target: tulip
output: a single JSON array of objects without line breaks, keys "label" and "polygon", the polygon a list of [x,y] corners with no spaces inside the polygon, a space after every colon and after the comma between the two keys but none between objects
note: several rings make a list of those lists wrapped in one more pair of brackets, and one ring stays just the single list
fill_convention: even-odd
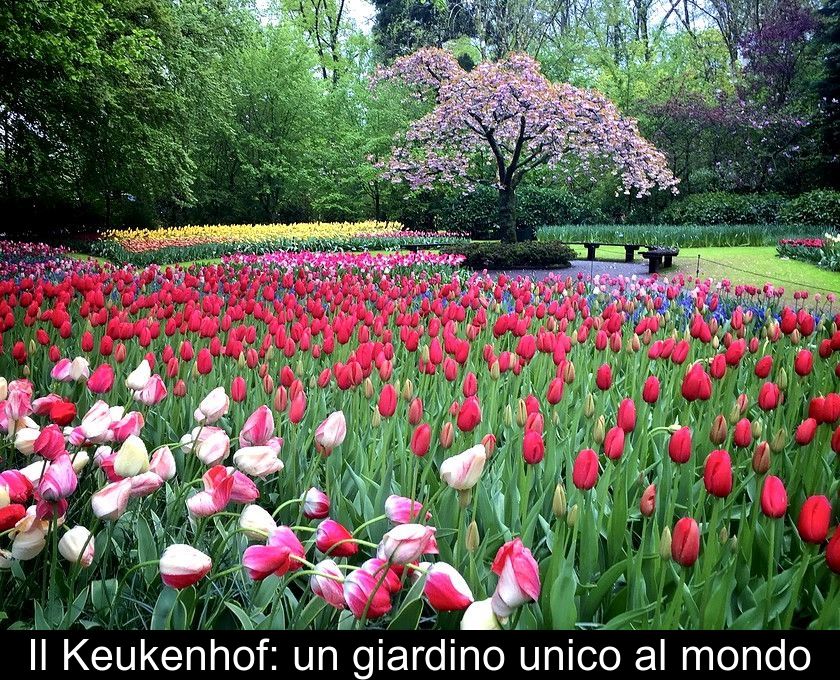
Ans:
[{"label": "tulip", "polygon": [[249,539],[261,541],[267,539],[271,532],[277,528],[277,524],[270,513],[260,506],[249,504],[244,507],[240,513],[239,524],[240,527]]},{"label": "tulip", "polygon": [[828,543],[826,550],[826,562],[830,570],[836,574],[840,574],[840,527],[837,527]]},{"label": "tulip", "polygon": [[25,530],[16,533],[12,543],[11,554],[14,559],[20,561],[27,561],[35,558],[42,552],[46,545],[46,531],[42,528],[41,523],[36,521]]},{"label": "tulip", "polygon": [[626,398],[620,403],[617,415],[617,424],[626,434],[634,431],[636,424],[636,406],[632,399]]},{"label": "tulip", "polygon": [[20,504],[8,504],[3,507],[0,507],[0,532],[4,532],[11,529],[22,519],[26,516],[26,508]]},{"label": "tulip", "polygon": [[275,428],[275,424],[272,412],[268,407],[263,405],[259,407],[248,417],[239,433],[239,441],[240,447],[244,448],[250,446],[270,446],[279,452],[282,440],[274,436]]},{"label": "tulip", "polygon": [[217,421],[228,412],[230,402],[226,393],[223,387],[217,387],[210,392],[200,403],[194,414],[195,420],[199,423],[205,425],[211,425]]},{"label": "tulip", "polygon": [[582,490],[587,490],[593,488],[597,482],[599,470],[598,456],[593,449],[584,449],[580,451],[575,460],[573,470],[573,482],[576,487]]},{"label": "tulip", "polygon": [[114,473],[121,477],[126,478],[135,476],[149,471],[150,464],[147,449],[143,441],[139,437],[131,435],[125,440],[117,454],[114,460]]},{"label": "tulip", "polygon": [[333,560],[325,559],[315,565],[309,583],[314,594],[336,609],[344,609],[344,574]]},{"label": "tulip", "polygon": [[246,396],[246,387],[245,380],[240,376],[235,376],[232,381],[230,392],[231,398],[234,402],[239,403],[245,400]]},{"label": "tulip", "polygon": [[40,435],[40,431],[35,427],[22,427],[15,432],[14,446],[17,451],[24,455],[33,455],[35,452],[35,445]]},{"label": "tulip", "polygon": [[154,473],[160,477],[163,481],[167,481],[173,478],[177,472],[176,463],[173,454],[167,445],[156,450],[152,456],[149,467],[149,471]]},{"label": "tulip", "polygon": [[807,418],[798,426],[795,435],[795,440],[799,446],[804,446],[810,443],[814,438],[817,428],[817,421],[812,418]]},{"label": "tulip", "polygon": [[[15,503],[22,504],[27,502],[32,495],[33,485],[31,481],[23,474],[17,470],[7,470],[0,473],[0,487],[4,487],[11,503]],[[44,464],[39,464],[42,469]]]},{"label": "tulip", "polygon": [[138,392],[144,389],[152,376],[151,366],[148,361],[144,359],[127,377],[125,381],[126,388],[134,392]]},{"label": "tulip", "polygon": [[788,504],[788,496],[784,484],[780,478],[771,475],[765,478],[762,488],[760,499],[762,513],[768,517],[773,518],[780,518],[784,516],[787,510]]},{"label": "tulip", "polygon": [[[752,428],[752,424],[747,418],[738,419],[734,429],[733,440],[734,445],[741,448],[745,448],[750,446],[753,438]],[[718,444],[723,442],[714,442]]]},{"label": "tulip", "polygon": [[94,514],[97,518],[108,521],[115,521],[124,514],[131,492],[131,480],[122,480],[110,484],[93,494],[91,498],[91,506]]},{"label": "tulip", "polygon": [[440,473],[442,481],[452,488],[461,491],[469,490],[478,482],[487,460],[486,451],[481,443],[461,453],[444,460],[440,467]]},{"label": "tulip", "polygon": [[328,516],[330,511],[330,499],[324,492],[312,487],[306,493],[304,497],[303,508],[303,515],[309,519],[322,519]]},{"label": "tulip", "polygon": [[135,399],[146,406],[153,406],[161,402],[167,395],[167,389],[160,376],[156,374],[151,377],[142,390],[134,392]]},{"label": "tulip", "polygon": [[695,563],[699,555],[700,543],[699,527],[694,519],[689,517],[685,517],[677,521],[672,534],[671,553],[673,560],[682,566],[689,567]]},{"label": "tulip", "polygon": [[752,461],[753,470],[758,474],[764,474],[770,469],[770,445],[766,442],[759,442],[756,446],[754,450]]},{"label": "tulip", "polygon": [[352,572],[345,578],[343,591],[345,603],[355,618],[360,619],[364,617],[369,620],[379,618],[392,609],[390,593],[380,579],[373,576],[365,570],[360,569]]},{"label": "tulip", "polygon": [[802,349],[796,355],[794,363],[795,371],[799,376],[804,377],[810,374],[813,369],[813,355],[808,349]]},{"label": "tulip", "polygon": [[419,457],[425,456],[429,452],[431,441],[431,426],[427,423],[421,423],[413,430],[410,442],[410,447],[413,454]]},{"label": "tulip", "polygon": [[464,432],[470,432],[475,429],[482,419],[482,415],[479,403],[477,397],[473,396],[467,398],[460,407],[458,412],[456,421],[458,429]]},{"label": "tulip", "polygon": [[643,516],[648,517],[652,516],[655,510],[656,496],[656,488],[655,484],[650,484],[643,492],[640,502],[640,511]]},{"label": "tulip", "polygon": [[[420,517],[423,509],[423,505],[417,501],[408,498],[395,495],[390,495],[385,502],[385,514],[390,521],[396,524],[404,524],[412,522]],[[426,511],[425,516],[427,521],[432,517],[431,513]]]},{"label": "tulip", "polygon": [[763,410],[767,411],[775,409],[779,405],[781,393],[778,385],[770,382],[766,382],[762,386],[759,392],[758,401],[759,407]]},{"label": "tulip", "polygon": [[53,403],[50,407],[49,416],[52,422],[59,426],[65,426],[72,422],[75,418],[77,413],[76,406],[70,402],[61,401]]},{"label": "tulip", "polygon": [[212,567],[212,561],[210,557],[202,552],[186,544],[173,544],[168,547],[161,556],[159,567],[161,578],[164,584],[175,589],[182,589],[192,586],[209,573]]},{"label": "tulip", "polygon": [[605,434],[603,442],[605,452],[607,457],[614,460],[620,458],[624,451],[625,437],[626,430],[619,425],[612,428]]},{"label": "tulip", "polygon": [[203,464],[209,466],[215,466],[226,460],[230,452],[230,440],[226,432],[218,428],[205,428],[198,433],[195,429],[193,432],[200,437],[193,445],[193,449],[196,455]]},{"label": "tulip", "polygon": [[150,495],[159,489],[164,484],[164,480],[154,472],[149,471],[136,475],[129,478],[131,486],[130,498],[144,497]]},{"label": "tulip", "polygon": [[114,369],[108,364],[102,364],[91,374],[87,382],[87,386],[90,391],[96,394],[108,393],[112,388],[114,381]]},{"label": "tulip", "polygon": [[707,492],[712,495],[720,498],[728,496],[732,489],[733,483],[732,466],[731,459],[728,452],[724,450],[715,450],[710,453],[705,462],[704,469],[704,482]]},{"label": "tulip", "polygon": [[524,436],[522,450],[523,457],[526,463],[533,465],[540,463],[543,459],[545,454],[545,445],[542,434],[536,431],[527,431]]},{"label": "tulip", "polygon": [[799,533],[803,541],[814,544],[820,544],[825,541],[828,533],[831,515],[831,504],[826,496],[816,495],[806,499],[801,508],[797,524]]},{"label": "tulip", "polygon": [[63,535],[59,542],[58,548],[60,553],[64,559],[72,563],[78,563],[84,568],[88,567],[92,564],[95,553],[95,548],[93,538],[90,532],[84,527],[80,526],[76,526]]},{"label": "tulip", "polygon": [[434,564],[424,563],[419,565],[426,570],[426,577],[423,593],[432,608],[439,612],[464,610],[474,602],[473,595],[468,585],[461,574],[449,564],[444,562],[438,562]]},{"label": "tulip", "polygon": [[501,626],[494,612],[492,604],[492,597],[484,600],[473,602],[466,610],[462,618],[460,626],[461,630],[501,630]]},{"label": "tulip", "polygon": [[305,558],[305,549],[291,529],[285,526],[281,526],[271,532],[266,545],[257,545],[247,548],[243,556],[243,564],[250,577],[254,580],[263,580],[273,573],[278,576],[284,576],[287,572],[299,569],[304,565],[300,560]]},{"label": "tulip", "polygon": [[668,447],[669,457],[675,462],[681,464],[687,463],[691,456],[692,440],[692,430],[688,427],[683,427],[671,434]]},{"label": "tulip", "polygon": [[72,462],[67,454],[63,453],[52,462],[44,473],[38,488],[38,494],[44,501],[55,502],[62,500],[73,494],[78,486],[78,478],[72,466]]},{"label": "tulip", "polygon": [[239,449],[233,456],[234,465],[247,475],[263,478],[280,471],[284,468],[283,462],[279,458],[276,450],[268,446],[252,446]]},{"label": "tulip", "polygon": [[72,364],[71,360],[67,358],[63,358],[56,363],[51,370],[50,375],[52,379],[61,382],[72,382],[73,378],[71,375],[71,368]]},{"label": "tulip", "polygon": [[436,528],[414,523],[399,524],[384,534],[377,548],[377,558],[396,564],[405,564],[417,561],[429,548],[435,535]]},{"label": "tulip", "polygon": [[694,363],[686,373],[683,380],[681,390],[682,396],[688,401],[693,401],[700,400],[705,401],[711,398],[712,387],[710,376],[705,372],[700,363]]},{"label": "tulip", "polygon": [[378,412],[383,418],[387,418],[393,416],[396,410],[398,396],[395,387],[389,383],[383,387],[378,400]]},{"label": "tulip", "polygon": [[391,565],[385,560],[375,557],[365,561],[361,566],[360,569],[367,572],[376,579],[384,578],[383,585],[390,593],[396,593],[401,589],[402,585],[401,575],[404,565]]},{"label": "tulip", "polygon": [[510,616],[516,608],[530,601],[535,601],[539,599],[541,586],[538,566],[529,549],[525,547],[520,539],[517,538],[504,544],[497,553],[490,569],[500,577],[490,603],[496,616],[503,618]]},{"label": "tulip", "polygon": [[330,414],[316,429],[314,437],[316,444],[328,454],[342,443],[346,436],[346,423],[343,411],[337,411]]},{"label": "tulip", "polygon": [[350,531],[342,525],[334,520],[330,519],[325,519],[317,526],[316,537],[316,546],[318,550],[325,554],[337,557],[348,557],[358,553],[358,544],[352,541],[352,535]]},{"label": "tulip", "polygon": [[596,385],[600,390],[605,391],[610,388],[612,381],[612,370],[610,364],[603,364],[596,370]]},{"label": "tulip", "polygon": [[727,437],[727,426],[725,418],[721,415],[715,416],[715,418],[710,429],[709,440],[714,444],[719,446],[724,443]]},{"label": "tulip", "polygon": [[646,403],[651,404],[655,403],[658,401],[660,393],[660,382],[656,376],[649,376],[646,381],[643,387],[643,399]]}]

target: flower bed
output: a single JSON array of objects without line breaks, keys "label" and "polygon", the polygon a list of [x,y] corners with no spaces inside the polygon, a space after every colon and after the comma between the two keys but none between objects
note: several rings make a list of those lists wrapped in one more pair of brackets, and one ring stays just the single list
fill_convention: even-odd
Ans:
[{"label": "flower bed", "polygon": [[779,256],[813,263],[825,269],[833,271],[840,271],[840,235],[827,233],[824,238],[790,239],[783,239],[778,242],[777,249]]},{"label": "flower bed", "polygon": [[152,230],[117,230],[104,233],[102,240],[91,244],[91,252],[118,262],[128,262],[139,265],[167,262],[171,263],[216,258],[232,254],[261,254],[282,251],[398,250],[407,245],[452,243],[464,241],[458,234],[404,231],[398,223],[359,222],[355,223],[307,223],[289,224],[193,226]]},{"label": "flower bed", "polygon": [[16,626],[47,628],[335,628],[397,626],[452,628],[682,627],[686,628],[837,627],[840,529],[836,529],[837,457],[840,452],[840,335],[834,300],[796,297],[796,307],[782,306],[778,290],[690,279],[552,276],[545,280],[467,275],[427,256],[242,255],[211,266],[124,268],[79,263],[63,278],[24,262],[7,267],[0,283],[0,436],[0,578],[5,616]]}]

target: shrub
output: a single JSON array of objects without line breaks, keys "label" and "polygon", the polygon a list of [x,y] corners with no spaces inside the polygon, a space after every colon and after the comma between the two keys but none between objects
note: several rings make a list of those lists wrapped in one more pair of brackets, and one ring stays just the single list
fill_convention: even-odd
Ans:
[{"label": "shrub", "polygon": [[813,190],[789,201],[782,209],[780,217],[782,222],[791,223],[840,227],[840,191],[822,190]]},{"label": "shrub", "polygon": [[446,246],[442,248],[442,252],[463,254],[466,258],[464,266],[476,269],[491,269],[502,270],[506,269],[555,268],[568,267],[576,254],[571,248],[559,241],[542,242],[536,241],[524,241],[515,243],[483,242],[475,242],[467,244]]},{"label": "shrub", "polygon": [[674,202],[661,213],[662,222],[673,224],[698,224],[702,225],[723,224],[745,224],[774,223],[778,221],[779,215],[787,200],[783,196],[774,193],[752,194],[738,194],[720,191],[688,195],[682,199]]}]

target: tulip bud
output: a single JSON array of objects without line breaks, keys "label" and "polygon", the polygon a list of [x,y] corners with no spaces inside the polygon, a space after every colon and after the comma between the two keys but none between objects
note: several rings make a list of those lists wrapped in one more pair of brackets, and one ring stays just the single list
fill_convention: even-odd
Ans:
[{"label": "tulip bud", "polygon": [[661,559],[666,561],[671,559],[671,555],[672,537],[670,528],[666,526],[663,530],[660,539],[658,552]]},{"label": "tulip bud", "polygon": [[606,435],[606,423],[605,418],[602,414],[596,421],[595,425],[593,429],[593,438],[596,444],[600,445],[604,443]]},{"label": "tulip bud", "polygon": [[509,403],[505,408],[503,415],[503,421],[505,425],[509,427],[513,425],[513,415],[511,407]]},{"label": "tulip bud", "polygon": [[401,393],[402,399],[409,402],[412,398],[414,390],[412,381],[408,377],[402,387]]},{"label": "tulip bud", "polygon": [[576,526],[578,521],[580,512],[578,504],[574,504],[569,511],[566,517],[567,526],[572,527],[572,528]]},{"label": "tulip bud", "polygon": [[725,526],[720,529],[718,535],[718,539],[721,544],[725,544],[729,539],[729,533],[728,528]]},{"label": "tulip bud", "polygon": [[451,448],[454,438],[454,425],[449,420],[443,424],[440,432],[439,439],[440,446],[445,449]]},{"label": "tulip bud", "polygon": [[498,381],[500,378],[501,372],[498,360],[494,360],[490,367],[490,376],[493,381]]},{"label": "tulip bud", "polygon": [[751,426],[752,438],[757,439],[761,437],[763,430],[763,421],[759,418],[752,422]]},{"label": "tulip bud", "polygon": [[583,413],[586,418],[590,418],[594,416],[595,410],[595,402],[594,397],[590,392],[586,397],[584,402],[583,409]]},{"label": "tulip bud", "polygon": [[656,488],[655,484],[650,484],[643,492],[640,502],[640,511],[643,516],[648,517],[652,516],[655,510],[656,498]]},{"label": "tulip bud", "polygon": [[775,453],[779,453],[785,448],[787,441],[787,431],[783,427],[775,432],[769,443],[771,451]]},{"label": "tulip bud", "polygon": [[368,376],[364,382],[363,386],[364,390],[364,394],[367,399],[371,399],[374,395],[375,391],[372,380]]},{"label": "tulip bud", "polygon": [[555,488],[555,489],[552,501],[552,512],[557,519],[561,518],[565,516],[567,512],[567,502],[566,493],[563,485],[558,483]]},{"label": "tulip bud", "polygon": [[722,415],[718,415],[714,420],[711,428],[709,436],[711,442],[716,445],[723,444],[727,437],[727,428],[726,421]]},{"label": "tulip bud", "polygon": [[471,553],[476,551],[480,545],[480,536],[478,526],[474,519],[468,526],[465,542],[466,550]]},{"label": "tulip bud", "polygon": [[[784,367],[781,367],[778,372],[777,377],[776,383],[781,391],[787,390],[788,382],[788,376],[786,371]],[[782,393],[780,396],[780,400],[783,400],[784,396]]]},{"label": "tulip bud", "polygon": [[759,475],[764,474],[769,470],[771,462],[770,447],[768,443],[763,440],[756,445],[752,459],[752,466],[754,471]]}]

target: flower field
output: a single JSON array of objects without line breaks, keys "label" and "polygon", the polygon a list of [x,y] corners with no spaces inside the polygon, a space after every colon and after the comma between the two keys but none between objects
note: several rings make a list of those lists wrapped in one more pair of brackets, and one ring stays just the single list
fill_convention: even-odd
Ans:
[{"label": "flower field", "polygon": [[840,316],[829,301],[797,294],[794,307],[782,305],[777,289],[738,287],[688,279],[492,278],[462,271],[459,256],[246,252],[206,266],[122,267],[73,260],[47,247],[4,244],[0,280],[0,621],[22,628],[320,629],[337,628],[836,628],[840,623],[840,531],[837,527],[840,459]]},{"label": "flower field", "polygon": [[93,254],[122,262],[129,262],[141,266],[161,262],[180,262],[202,260],[243,253],[264,254],[276,251],[299,251],[390,250],[399,249],[407,244],[456,243],[464,240],[459,235],[444,232],[435,234],[405,230],[400,223],[362,222],[192,226],[155,229],[130,229],[112,230],[103,234],[103,238],[93,243],[91,249]]}]

